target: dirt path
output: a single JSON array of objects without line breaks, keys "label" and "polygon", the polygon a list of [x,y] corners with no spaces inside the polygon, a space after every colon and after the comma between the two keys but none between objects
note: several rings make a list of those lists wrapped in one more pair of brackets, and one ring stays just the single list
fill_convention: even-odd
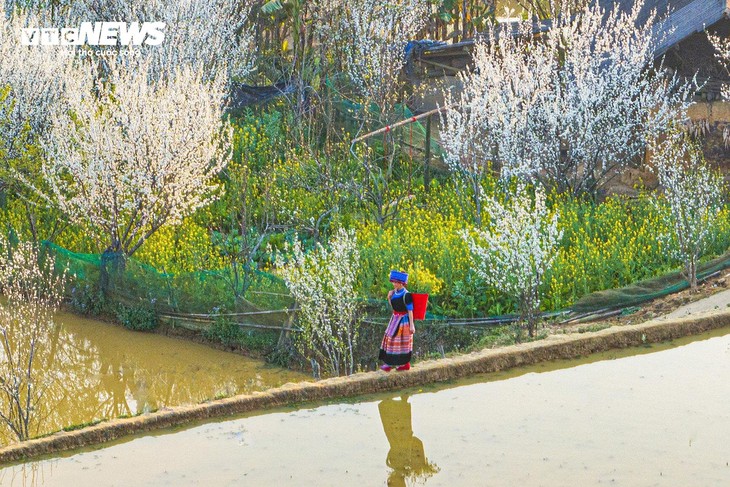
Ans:
[{"label": "dirt path", "polygon": [[680,307],[668,314],[660,316],[657,320],[665,320],[685,317],[727,310],[730,305],[730,289],[728,289],[709,296],[700,300]]}]

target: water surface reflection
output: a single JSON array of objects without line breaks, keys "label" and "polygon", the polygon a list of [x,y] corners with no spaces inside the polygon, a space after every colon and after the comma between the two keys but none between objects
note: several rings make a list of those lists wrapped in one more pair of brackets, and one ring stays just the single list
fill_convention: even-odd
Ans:
[{"label": "water surface reflection", "polygon": [[384,431],[390,446],[385,464],[392,469],[387,481],[387,486],[398,487],[403,486],[421,479],[425,480],[439,471],[438,467],[434,464],[429,463],[425,455],[423,442],[414,435],[412,426],[411,405],[408,401],[409,396],[404,395],[399,398],[390,398],[382,401],[377,405]]},{"label": "water surface reflection", "polygon": [[[155,334],[132,332],[120,327],[64,313],[59,313],[56,326],[52,329],[47,342],[35,359],[36,377],[50,378],[41,403],[35,412],[31,436],[36,436],[70,426],[105,419],[139,414],[168,406],[197,403],[216,397],[267,389],[287,382],[308,379],[306,375],[268,366],[260,361],[210,348],[206,346]],[[0,442],[6,444],[14,440],[5,429],[0,432]]]},{"label": "water surface reflection", "polygon": [[170,485],[384,486],[387,482],[449,487],[482,485],[497,486],[710,486],[730,486],[730,411],[727,406],[730,398],[730,336],[727,329],[704,334],[701,341],[678,340],[672,350],[666,345],[603,354],[578,361],[546,364],[416,391],[412,395],[393,399],[391,394],[364,398],[357,402],[282,409],[275,412],[178,428],[162,433],[142,435],[103,447],[0,469],[0,485],[27,486],[35,474],[39,484],[84,486],[111,485],[159,486]]}]

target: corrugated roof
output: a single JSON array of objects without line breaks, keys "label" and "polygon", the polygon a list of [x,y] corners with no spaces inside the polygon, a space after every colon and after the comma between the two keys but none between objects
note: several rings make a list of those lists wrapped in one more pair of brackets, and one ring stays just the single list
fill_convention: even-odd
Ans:
[{"label": "corrugated roof", "polygon": [[[656,58],[664,53],[667,49],[695,33],[703,30],[707,27],[717,22],[730,12],[730,0],[598,0],[604,9],[610,10],[617,6],[622,11],[627,12],[632,9],[636,1],[643,2],[637,21],[637,27],[642,28],[652,11],[656,11],[658,18],[665,20],[656,26],[656,36],[660,41],[655,52]],[[419,55],[423,58],[431,56],[442,56],[469,52],[475,41],[467,40],[456,44],[448,44],[426,50]],[[549,25],[549,21],[545,21],[535,30],[538,32]]]},{"label": "corrugated roof", "polygon": [[656,11],[658,18],[665,21],[658,26],[657,35],[660,40],[654,56],[662,55],[669,47],[719,21],[730,10],[730,0],[599,0],[601,6],[606,9],[610,9],[617,5],[623,11],[629,11],[633,8],[636,1],[643,2],[637,21],[637,28],[645,23],[652,11]]}]

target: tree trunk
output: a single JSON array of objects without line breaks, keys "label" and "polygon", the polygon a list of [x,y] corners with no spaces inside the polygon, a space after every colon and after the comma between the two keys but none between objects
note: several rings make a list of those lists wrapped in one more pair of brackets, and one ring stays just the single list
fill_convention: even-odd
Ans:
[{"label": "tree trunk", "polygon": [[691,257],[688,263],[686,269],[687,277],[690,287],[692,293],[697,292],[697,286],[698,288],[697,279],[697,261],[695,257]]},{"label": "tree trunk", "polygon": [[105,249],[101,256],[100,267],[100,287],[103,294],[107,295],[110,290],[114,288],[114,283],[124,271],[125,267],[125,255],[119,250],[115,251],[110,248]]}]

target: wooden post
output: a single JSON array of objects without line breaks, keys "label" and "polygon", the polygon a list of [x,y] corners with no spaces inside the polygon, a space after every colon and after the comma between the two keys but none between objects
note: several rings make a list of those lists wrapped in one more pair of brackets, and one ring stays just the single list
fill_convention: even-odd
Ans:
[{"label": "wooden post", "polygon": [[426,120],[425,150],[424,171],[424,188],[427,193],[429,192],[430,182],[431,177],[430,172],[431,139],[431,121],[432,117],[428,116]]},{"label": "wooden post", "polygon": [[288,338],[290,334],[290,330],[293,326],[295,316],[296,302],[290,306],[289,310],[289,314],[288,318],[286,322],[282,324],[281,330],[277,345],[277,348],[281,347],[285,342]]}]

